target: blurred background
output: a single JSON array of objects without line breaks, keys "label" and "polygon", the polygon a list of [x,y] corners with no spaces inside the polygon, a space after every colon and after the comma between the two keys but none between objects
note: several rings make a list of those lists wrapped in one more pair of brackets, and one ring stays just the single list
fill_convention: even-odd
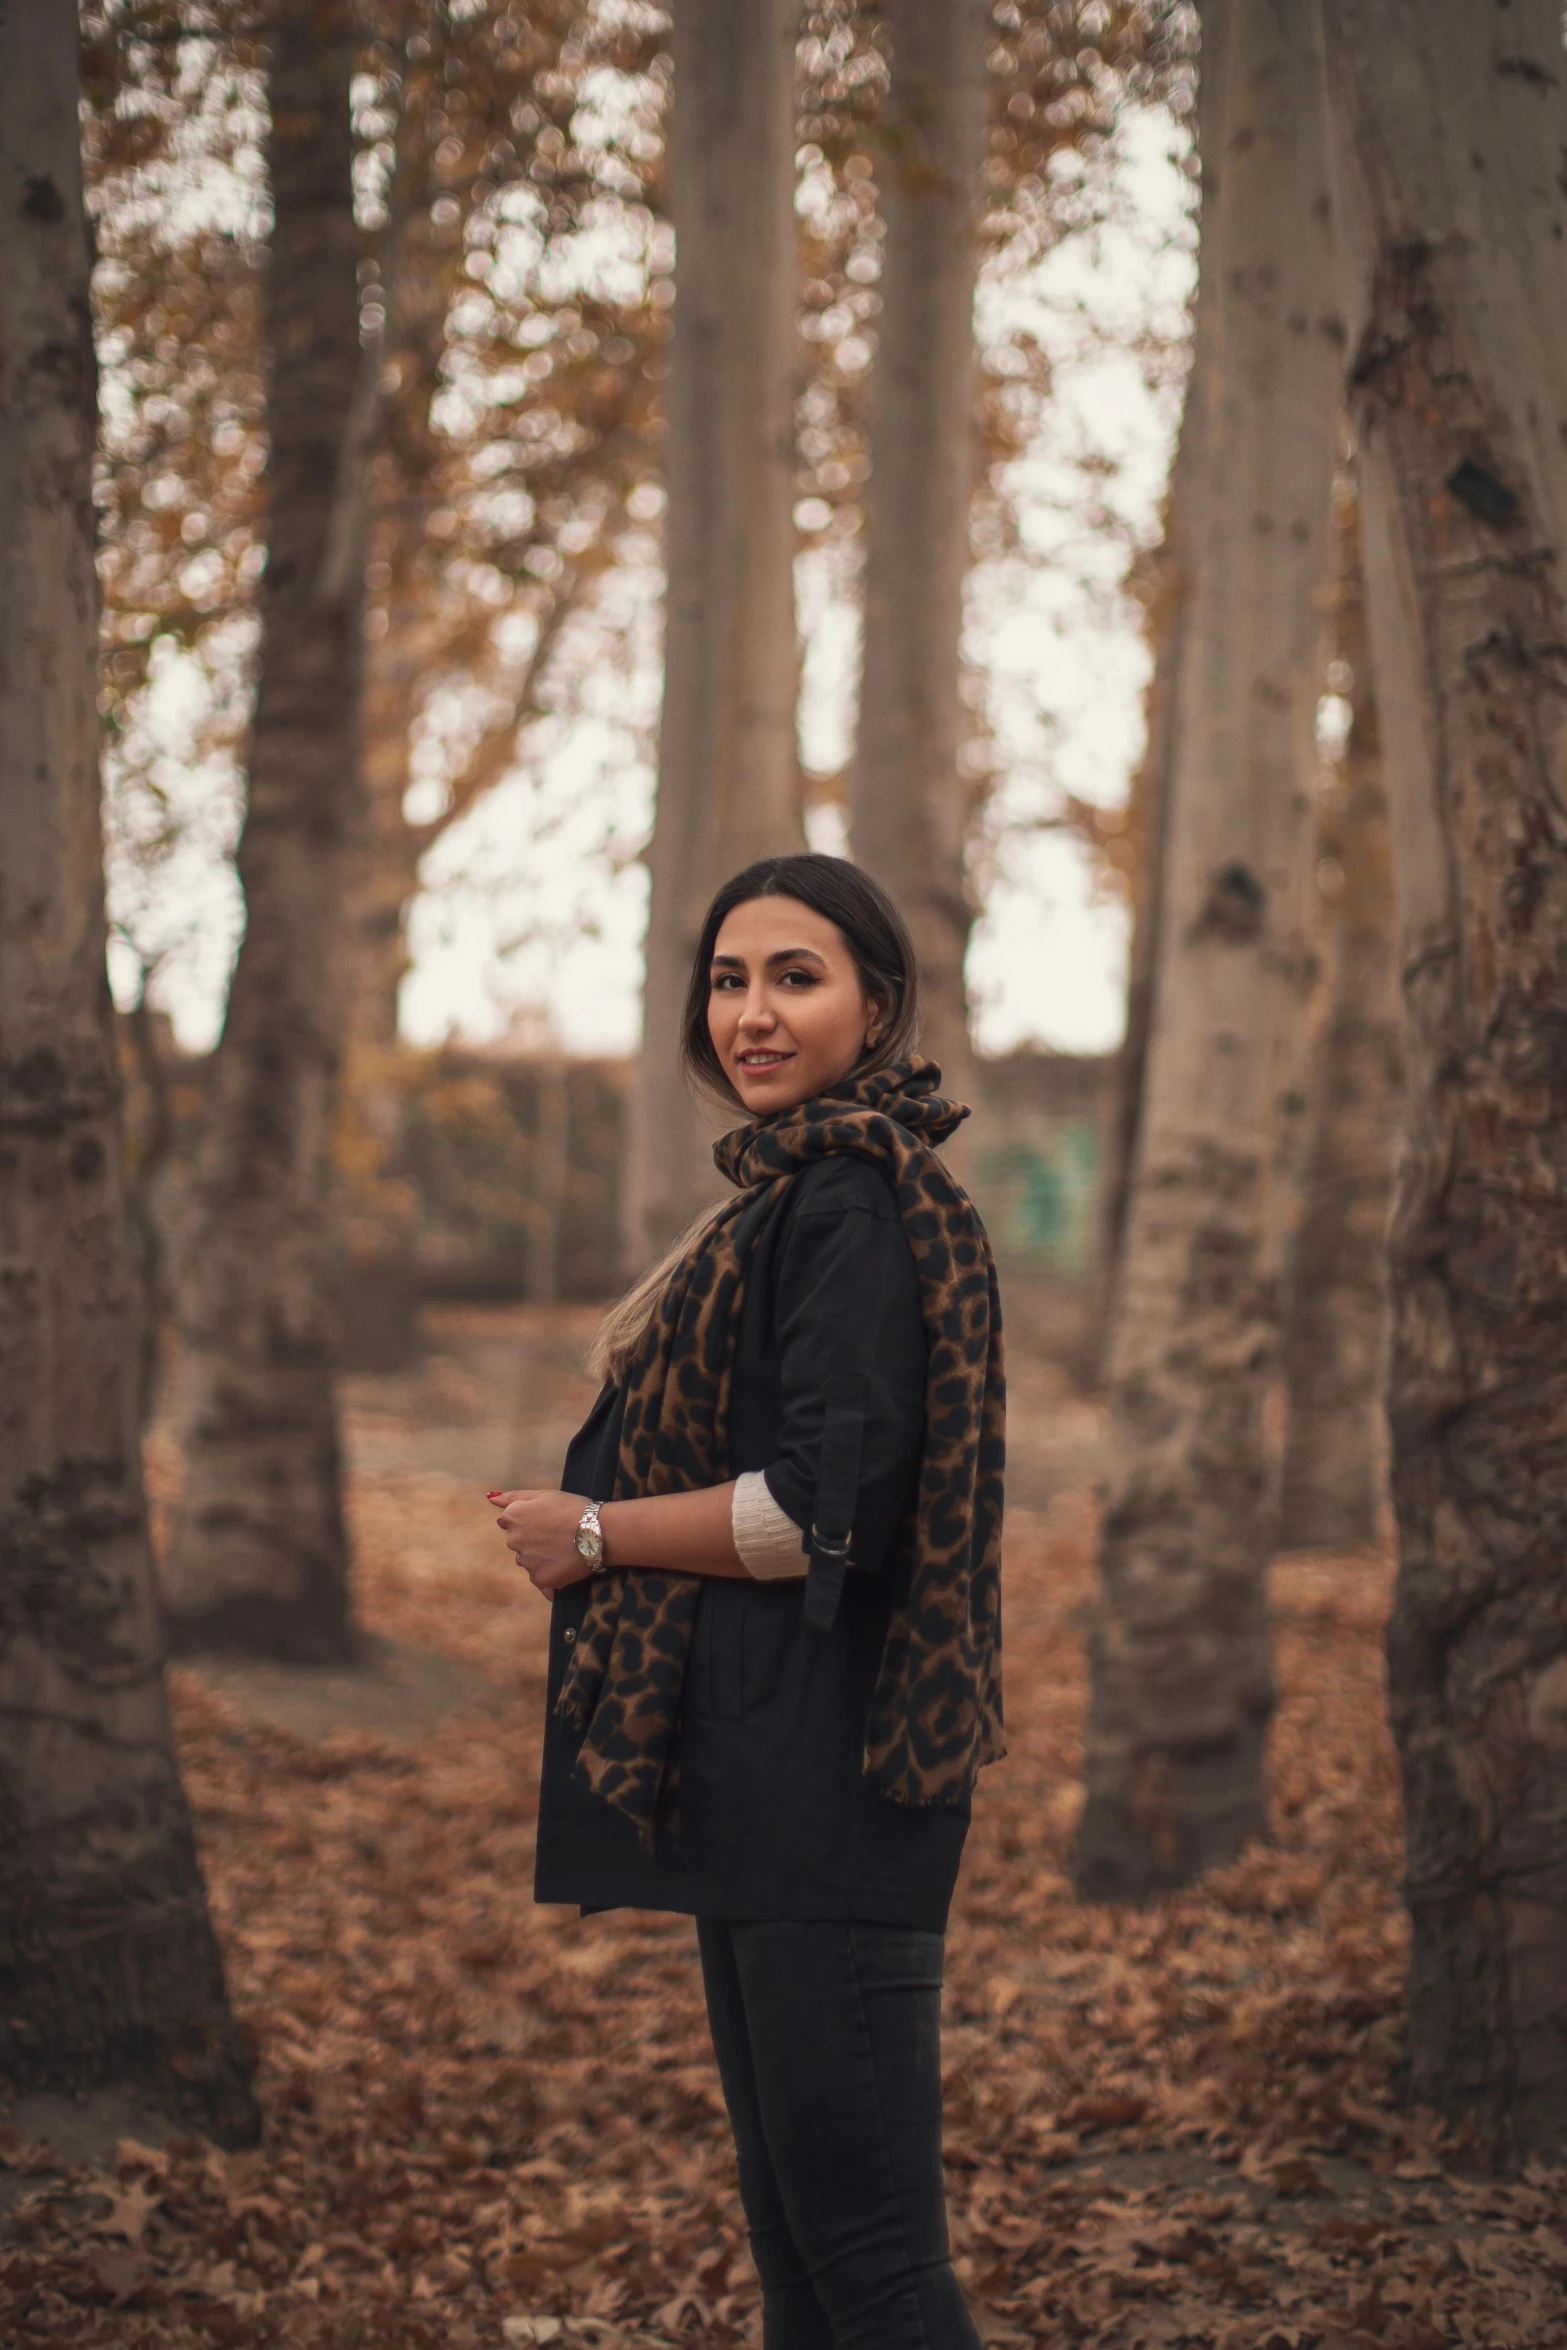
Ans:
[{"label": "blurred background", "polygon": [[[630,1057],[638,1047],[659,715],[669,337],[674,295],[668,25],[651,9],[534,9],[525,34],[482,11],[422,34],[395,22],[317,71],[347,81],[352,133],[336,198],[355,241],[359,349],[377,364],[367,433],[360,840],[334,1168],[348,1362],[363,1370],[406,1361],[421,1299],[590,1300],[623,1280]],[[947,355],[969,390],[951,808],[974,1063],[976,1188],[1016,1287],[1014,1317],[1086,1361],[1129,936],[1130,782],[1144,736],[1149,584],[1187,355],[1194,265],[1194,21],[1167,10],[1004,8],[968,34],[973,347]],[[245,914],[235,863],[260,667],[266,543],[267,56],[239,13],[197,38],[107,19],[88,148],[100,311],[111,968],[134,1088],[133,1131],[150,1221],[172,1251]],[[888,118],[889,28],[880,9],[808,11],[796,52],[788,493],[795,620],[794,835],[848,852],[860,682],[868,453],[887,223],[877,184],[902,164]]]}]

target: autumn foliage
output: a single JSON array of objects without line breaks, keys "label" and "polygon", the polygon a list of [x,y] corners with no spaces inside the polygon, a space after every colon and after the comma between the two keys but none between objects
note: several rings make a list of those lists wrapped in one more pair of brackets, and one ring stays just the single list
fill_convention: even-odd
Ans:
[{"label": "autumn foliage", "polygon": [[[181,1750],[238,2014],[257,2047],[267,2134],[261,2150],[227,2157],[194,2140],[160,2151],[125,2143],[106,2170],[74,2173],[10,2138],[0,2181],[16,2204],[0,2269],[0,2340],[146,2350],[430,2350],[558,2341],[562,2350],[720,2350],[756,2340],[757,2305],[687,1920],[536,1910],[530,1884],[546,1614],[501,1555],[477,1492],[433,1471],[362,1478],[354,1497],[365,1618],[378,1634],[441,1651],[472,1676],[467,1707],[410,1736],[268,1727],[255,1704],[187,1669],[174,1677]],[[1496,2185],[1431,2115],[1402,2109],[1400,1826],[1378,1646],[1391,1578],[1380,1554],[1283,1562],[1274,1579],[1283,1702],[1274,1744],[1274,1841],[1188,1892],[1128,1915],[1077,1904],[1064,1874],[1075,1813],[1094,1511],[1081,1489],[1013,1522],[1007,1561],[1009,1759],[985,1775],[950,1938],[946,2010],[948,2167],[956,2253],[987,2342],[1312,2350],[1567,2343],[1567,2251],[1550,2174]],[[583,1384],[558,1368],[585,1326],[581,1309],[500,1317],[518,1336],[532,1415],[570,1415]],[[451,1364],[430,1392],[448,1418],[488,1407]]]}]

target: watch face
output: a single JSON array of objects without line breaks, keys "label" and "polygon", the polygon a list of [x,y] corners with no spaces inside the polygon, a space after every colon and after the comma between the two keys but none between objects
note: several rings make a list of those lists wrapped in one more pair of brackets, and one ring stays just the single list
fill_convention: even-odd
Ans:
[{"label": "watch face", "polygon": [[597,1535],[589,1527],[579,1526],[574,1537],[575,1549],[584,1560],[596,1561],[602,1550],[602,1537]]}]

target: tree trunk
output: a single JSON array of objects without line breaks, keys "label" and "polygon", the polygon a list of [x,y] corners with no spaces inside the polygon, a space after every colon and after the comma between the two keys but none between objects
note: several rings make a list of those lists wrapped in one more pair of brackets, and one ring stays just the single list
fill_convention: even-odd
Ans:
[{"label": "tree trunk", "polygon": [[1273,1699],[1264,1589],[1278,1502],[1263,1409],[1277,1361],[1288,1132],[1296,1116],[1308,957],[1304,931],[1319,664],[1313,592],[1325,575],[1342,331],[1328,309],[1333,291],[1320,48],[1311,14],[1283,0],[1235,0],[1225,76],[1213,368],[1202,376],[1204,472],[1194,509],[1188,615],[1172,768],[1161,944],[1142,1121],[1109,1365],[1115,1451],[1100,1553],[1101,1603],[1093,1641],[1085,1810],[1075,1863],[1080,1888],[1094,1897],[1137,1898],[1232,1856],[1265,1824],[1264,1745]]},{"label": "tree trunk", "polygon": [[1325,1017],[1317,1040],[1303,1211],[1292,1254],[1283,1360],[1287,1408],[1280,1547],[1340,1549],[1369,1544],[1378,1536],[1386,1488],[1385,1385],[1387,1318],[1387,1229],[1401,1073],[1402,1041],[1395,968],[1392,854],[1360,571],[1358,517],[1352,496],[1341,507],[1334,632],[1352,715],[1341,761],[1319,800],[1318,851],[1324,886]]},{"label": "tree trunk", "polygon": [[185,1477],[164,1578],[171,1634],[182,1647],[221,1647],[313,1660],[341,1658],[353,1650],[335,1396],[335,1266],[330,1216],[331,1141],[346,1002],[345,921],[357,824],[363,565],[356,547],[333,546],[360,363],[348,100],[352,53],[345,19],[290,0],[274,17],[269,154],[275,217],[270,275],[269,558],[261,599],[262,645],[246,821],[238,855],[247,922],[214,1068],[181,1285],[177,1411]]},{"label": "tree trunk", "polygon": [[675,12],[671,161],[678,280],[669,389],[665,675],[647,943],[644,1036],[633,1093],[627,1205],[628,1252],[638,1264],[661,1248],[721,1186],[707,1151],[705,1130],[676,1074],[678,1017],[705,906],[722,881],[757,857],[803,847],[797,788],[792,498],[796,291],[793,136],[795,0],[683,0]]},{"label": "tree trunk", "polygon": [[527,1229],[527,1296],[530,1304],[552,1304],[558,1301],[562,1222],[570,1184],[570,1129],[567,1072],[563,1059],[542,1054],[534,1060],[533,1122],[530,1140],[530,1192]]},{"label": "tree trunk", "polygon": [[963,968],[974,914],[964,875],[968,796],[960,762],[964,733],[960,656],[976,453],[973,313],[978,257],[990,12],[983,0],[890,0],[885,13],[893,54],[878,187],[885,227],[877,351],[870,400],[862,684],[849,823],[855,858],[893,894],[909,925],[920,967],[923,1047],[942,1064],[949,1092],[970,1093],[974,1079]]},{"label": "tree trunk", "polygon": [[1191,380],[1176,451],[1161,543],[1150,560],[1153,574],[1145,600],[1145,632],[1154,660],[1145,700],[1146,743],[1128,798],[1134,860],[1128,877],[1131,919],[1124,1035],[1115,1062],[1101,1200],[1100,1240],[1105,1327],[1101,1344],[1107,1342],[1128,1213],[1141,1122],[1159,953],[1177,687],[1185,636],[1186,579],[1182,536],[1196,441],[1195,423],[1200,404]]},{"label": "tree trunk", "polygon": [[1145,700],[1146,742],[1130,794],[1135,843],[1125,1032],[1116,1065],[1107,1159],[1102,1189],[1104,1347],[1108,1343],[1140,1132],[1161,937],[1172,767],[1178,732],[1178,698],[1186,656],[1192,536],[1203,473],[1201,428],[1215,397],[1208,379],[1216,357],[1215,302],[1220,273],[1218,247],[1224,76],[1231,0],[1205,0],[1200,12],[1200,60],[1196,115],[1196,151],[1200,169],[1202,262],[1193,310],[1193,348],[1164,514],[1164,528],[1145,595],[1145,628],[1155,658]]},{"label": "tree trunk", "polygon": [[[375,518],[366,551],[384,585],[379,594],[376,632],[365,648],[360,733],[365,849],[355,892],[356,941],[350,1023],[350,1047],[374,1063],[397,1051],[400,988],[409,968],[405,918],[434,829],[411,824],[403,812],[423,679],[452,665],[437,556],[428,531],[430,511],[441,501],[444,446],[431,416],[441,386],[447,319],[458,271],[450,247],[461,244],[461,228],[435,229],[426,204],[397,203],[384,237],[385,396],[369,476]],[[396,149],[397,179],[421,185],[429,175],[427,122],[405,88]]]},{"label": "tree trunk", "polygon": [[[386,600],[387,628],[369,651],[364,714],[363,775],[366,798],[367,850],[359,883],[352,1032],[354,1044],[374,1056],[394,1054],[398,1047],[400,990],[411,966],[406,930],[408,910],[418,891],[421,863],[430,842],[427,832],[410,824],[402,809],[409,782],[409,753],[419,709],[419,686],[425,660],[439,663],[444,648],[428,614],[435,587],[419,559],[416,528],[401,513],[382,526],[377,542],[391,554],[395,588]],[[411,504],[414,492],[400,482],[398,488]]]},{"label": "tree trunk", "polygon": [[158,1034],[158,1022],[147,999],[148,969],[144,964],[135,1002],[125,1015],[125,1029],[134,1060],[141,1118],[127,1121],[126,1210],[138,1291],[141,1331],[138,1424],[144,1435],[154,1416],[159,1393],[165,1325],[170,1307],[167,1249],[157,1204],[157,1191],[174,1146],[175,1132],[169,1073]]},{"label": "tree trunk", "polygon": [[410,117],[411,95],[405,82],[395,147],[393,216],[381,241],[385,396],[365,477],[374,520],[366,534],[367,577],[382,581],[365,646],[359,713],[360,852],[352,876],[352,954],[336,1122],[337,1214],[343,1251],[341,1359],[344,1369],[396,1369],[414,1358],[418,1350],[417,1199],[407,1164],[408,1074],[398,1035],[400,989],[410,967],[406,918],[418,891],[422,858],[440,828],[414,825],[404,813],[412,744],[425,682],[453,665],[438,563],[428,531],[430,511],[440,503],[443,445],[431,417],[438,393],[462,224],[433,228],[428,207],[401,200],[404,183],[418,185],[430,167],[418,136],[428,130],[423,105]]},{"label": "tree trunk", "polygon": [[341,1367],[351,1370],[393,1370],[415,1359],[418,1347],[416,1242],[419,1208],[407,1160],[408,1069],[398,1033],[399,992],[409,966],[405,919],[417,891],[424,840],[402,813],[422,662],[439,667],[444,648],[429,615],[431,584],[418,557],[428,488],[382,453],[376,463],[391,511],[374,531],[373,550],[393,575],[382,605],[385,630],[366,647],[366,678],[361,702],[360,779],[363,793],[362,844],[352,884],[352,968],[335,1127],[336,1215],[343,1249]]},{"label": "tree trunk", "polygon": [[94,379],[79,151],[76,11],[61,0],[18,0],[0,16],[0,145],[7,195],[0,231],[0,925],[0,2071],[10,2088],[75,2092],[118,2083],[230,2142],[254,2138],[258,2122],[205,1902],[166,1711],[139,1453],[140,1329],[125,1198],[119,1086],[106,975],[99,802],[93,507]]},{"label": "tree trunk", "polygon": [[1567,112],[1556,0],[1515,0],[1506,13],[1456,0],[1331,0],[1326,12],[1346,206],[1357,226],[1356,303],[1364,315],[1351,381],[1360,458],[1368,603],[1393,813],[1406,1019],[1407,1131],[1392,1231],[1390,1429],[1401,1562],[1387,1655],[1407,1814],[1412,2094],[1471,2120],[1498,2154],[1567,2140],[1567,1475],[1567,1247],[1567,742],[1562,553],[1567,544]]}]

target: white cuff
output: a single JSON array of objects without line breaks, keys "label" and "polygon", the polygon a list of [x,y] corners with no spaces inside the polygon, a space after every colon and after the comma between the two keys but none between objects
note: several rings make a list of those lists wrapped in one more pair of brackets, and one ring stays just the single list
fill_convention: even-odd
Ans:
[{"label": "white cuff", "polygon": [[801,1530],[771,1495],[762,1472],[745,1472],[735,1482],[732,1504],[732,1531],[735,1548],[750,1577],[761,1580],[804,1578],[809,1565]]}]

